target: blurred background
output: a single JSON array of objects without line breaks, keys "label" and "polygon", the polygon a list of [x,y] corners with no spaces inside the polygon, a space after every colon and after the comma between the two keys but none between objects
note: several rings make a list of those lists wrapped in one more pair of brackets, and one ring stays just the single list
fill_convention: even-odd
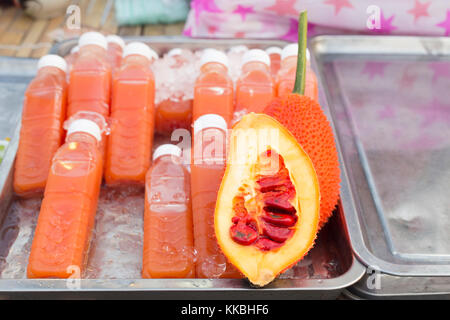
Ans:
[{"label": "blurred background", "polygon": [[83,0],[0,0],[0,55],[37,58],[48,52],[54,42],[77,36],[85,31],[94,30],[107,34],[155,36],[153,35],[182,35],[196,37],[223,38],[269,38],[296,41],[298,12],[308,10],[308,36],[322,34],[397,34],[443,36],[450,36],[450,2],[446,0],[251,0]]},{"label": "blurred background", "polygon": [[[189,2],[185,0],[155,1],[85,0],[74,1],[60,0],[4,1],[0,0],[0,55],[9,56],[38,58],[47,53],[55,42],[74,37],[88,30],[96,30],[105,34],[134,35],[181,35],[189,8]],[[116,8],[120,8],[121,15],[116,15]]]}]

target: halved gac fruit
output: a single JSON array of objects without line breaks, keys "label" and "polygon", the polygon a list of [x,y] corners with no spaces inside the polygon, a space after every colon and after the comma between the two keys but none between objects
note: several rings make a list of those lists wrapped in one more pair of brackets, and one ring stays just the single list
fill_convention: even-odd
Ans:
[{"label": "halved gac fruit", "polygon": [[215,230],[217,241],[223,252],[232,264],[238,268],[254,285],[263,286],[269,283],[279,274],[305,256],[313,245],[318,231],[320,198],[318,180],[311,160],[288,130],[269,115],[250,113],[242,118],[232,129],[226,169],[217,198],[215,213]]}]

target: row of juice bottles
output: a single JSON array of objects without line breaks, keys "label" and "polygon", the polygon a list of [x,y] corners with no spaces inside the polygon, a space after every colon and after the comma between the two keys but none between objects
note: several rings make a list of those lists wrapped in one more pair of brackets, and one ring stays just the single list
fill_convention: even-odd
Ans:
[{"label": "row of juice bottles", "polygon": [[[224,142],[235,111],[234,105],[233,84],[229,77],[227,56],[221,51],[210,49],[203,50],[200,74],[195,84],[193,113],[192,154],[189,170],[183,164],[181,148],[171,144],[161,145],[155,150],[151,164],[151,152],[153,143],[155,80],[150,67],[158,55],[144,43],[132,42],[125,46],[116,39],[114,50],[108,50],[108,40],[97,32],[87,32],[80,37],[77,58],[68,66],[64,59],[55,55],[43,56],[38,63],[38,73],[26,91],[23,111],[19,146],[16,158],[13,186],[16,194],[22,197],[44,194],[29,258],[27,274],[31,278],[66,277],[70,276],[74,266],[83,270],[94,224],[99,194],[103,176],[108,186],[145,185],[144,244],[142,276],[146,278],[210,278],[217,277],[240,278],[239,272],[226,261],[217,244],[214,234],[214,207],[225,166],[226,146],[213,141],[219,134]],[[271,54],[255,49],[244,53],[242,67],[243,75],[236,84],[237,111],[258,112],[276,95],[274,78],[271,73]],[[295,76],[297,46],[289,45],[280,53],[281,67],[277,74],[282,78],[288,64],[291,73],[283,78],[287,84],[279,81],[278,93],[285,84],[287,93],[292,89]],[[311,91],[314,98],[317,94],[317,81]],[[213,159],[204,158],[206,148]]]}]

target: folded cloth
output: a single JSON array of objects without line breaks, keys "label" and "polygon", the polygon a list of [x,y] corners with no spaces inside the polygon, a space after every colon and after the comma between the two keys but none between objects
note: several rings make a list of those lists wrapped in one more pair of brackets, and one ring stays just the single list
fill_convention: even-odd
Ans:
[{"label": "folded cloth", "polygon": [[185,35],[197,37],[224,37],[237,38],[241,37],[258,38],[279,38],[295,41],[297,37],[297,19],[300,11],[307,10],[309,23],[308,35],[346,33],[433,35],[442,36],[450,36],[450,0],[444,0],[289,0],[191,0],[191,9],[184,30]]},{"label": "folded cloth", "polygon": [[161,23],[167,24],[185,20],[189,11],[189,4],[187,0],[115,0],[115,8],[116,18],[118,25],[158,24]]}]

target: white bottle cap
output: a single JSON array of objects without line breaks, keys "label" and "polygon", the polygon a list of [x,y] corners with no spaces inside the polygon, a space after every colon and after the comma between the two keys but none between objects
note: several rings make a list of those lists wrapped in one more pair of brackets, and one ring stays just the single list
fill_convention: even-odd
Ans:
[{"label": "white bottle cap", "polygon": [[70,51],[70,54],[73,54],[79,51],[79,46],[78,45],[74,46]]},{"label": "white bottle cap", "polygon": [[181,157],[182,150],[177,146],[172,144],[165,144],[161,145],[154,151],[153,156],[153,161],[154,161],[158,158],[165,155],[170,155],[174,156]]},{"label": "white bottle cap", "polygon": [[49,54],[50,55],[45,55],[40,58],[38,62],[38,67],[37,65],[38,70],[44,67],[50,66],[58,68],[64,72],[66,73],[67,71],[67,64],[64,58],[61,57],[57,55]]},{"label": "white bottle cap", "polygon": [[219,63],[223,65],[227,68],[228,68],[228,58],[224,52],[211,48],[206,48],[208,49],[204,49],[201,58],[201,66],[202,66],[208,63],[213,62]]},{"label": "white bottle cap", "polygon": [[249,62],[261,62],[265,64],[270,67],[270,58],[268,54],[264,51],[260,49],[252,49],[248,51],[243,55],[241,66],[242,66]]},{"label": "white bottle cap", "polygon": [[275,54],[281,55],[282,51],[282,49],[281,48],[276,46],[271,46],[273,47],[270,47],[266,49],[265,50],[265,51],[268,55]]},{"label": "white bottle cap", "polygon": [[105,37],[101,33],[97,32],[87,32],[83,34],[80,36],[78,44],[80,48],[81,47],[87,45],[97,45],[105,49],[106,51],[107,47],[107,41]]},{"label": "white bottle cap", "polygon": [[[296,43],[292,43],[294,44],[290,44],[283,48],[281,55],[281,60],[284,60],[285,58],[298,55],[298,44]],[[310,59],[310,53],[308,48],[306,48],[306,52],[305,57],[306,55],[306,60],[309,61]]]},{"label": "white bottle cap", "polygon": [[223,117],[220,116],[216,114],[205,114],[207,115],[200,116],[194,123],[194,134],[195,134],[206,128],[217,128],[226,131],[228,127],[226,122]]},{"label": "white bottle cap", "polygon": [[227,51],[230,53],[243,53],[248,51],[249,50],[247,46],[243,45],[235,45],[237,46],[233,46]]},{"label": "white bottle cap", "polygon": [[284,47],[281,54],[281,60],[283,60],[286,58],[293,56],[297,56],[298,54],[298,45],[297,43],[293,43]]},{"label": "white bottle cap", "polygon": [[106,37],[107,43],[114,43],[118,45],[123,49],[125,47],[125,43],[123,39],[119,36],[115,35],[109,35]]},{"label": "white bottle cap", "polygon": [[170,50],[167,54],[167,56],[171,57],[181,55],[182,53],[182,49],[180,48],[174,48]]},{"label": "white bottle cap", "polygon": [[78,132],[82,132],[87,133],[93,136],[100,142],[101,140],[101,130],[97,124],[93,121],[85,119],[77,119],[72,122],[69,127],[67,131],[67,136],[68,136],[73,133]]},{"label": "white bottle cap", "polygon": [[147,45],[145,43],[141,42],[132,42],[128,44],[124,47],[123,53],[123,57],[136,54],[137,55],[141,55],[147,58],[151,61],[153,59],[158,59],[158,54]]}]

